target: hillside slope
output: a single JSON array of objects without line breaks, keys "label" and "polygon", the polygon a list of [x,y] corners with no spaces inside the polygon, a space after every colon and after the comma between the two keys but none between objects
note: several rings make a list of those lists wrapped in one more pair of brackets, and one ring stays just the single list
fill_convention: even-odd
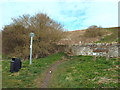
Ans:
[{"label": "hillside slope", "polygon": [[108,43],[113,42],[118,42],[118,31],[120,28],[120,27],[115,27],[111,28],[104,28],[107,30],[111,32],[111,34],[109,35],[107,35],[100,39],[98,42],[110,42]]},{"label": "hillside slope", "polygon": [[0,31],[0,54],[2,54],[2,33]]},{"label": "hillside slope", "polygon": [[[100,43],[107,42],[105,43],[117,42],[118,40],[118,30],[120,27],[113,27],[111,28],[101,28],[101,30],[103,33],[103,35],[102,36],[94,37],[86,37],[85,34],[87,29],[83,30],[79,30],[71,31],[66,32],[66,38],[62,39],[59,43],[60,44],[76,44],[91,43]],[[97,33],[97,30],[96,31]]]}]

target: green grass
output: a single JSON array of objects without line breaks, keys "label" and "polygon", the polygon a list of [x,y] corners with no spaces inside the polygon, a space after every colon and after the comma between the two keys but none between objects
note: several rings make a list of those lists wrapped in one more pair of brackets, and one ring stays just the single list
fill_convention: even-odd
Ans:
[{"label": "green grass", "polygon": [[35,88],[37,87],[36,83],[38,82],[35,82],[35,79],[43,73],[44,73],[45,70],[52,64],[56,61],[61,59],[62,56],[64,56],[64,53],[57,53],[59,54],[54,54],[44,58],[36,59],[38,60],[33,60],[33,61],[32,65],[29,65],[29,60],[23,61],[22,63],[22,67],[20,71],[15,73],[11,73],[10,70],[10,60],[6,60],[2,61],[2,76],[3,74],[2,80],[3,78],[2,83],[2,87],[5,88]]},{"label": "green grass", "polygon": [[[49,88],[94,88],[94,87],[98,88],[102,87],[113,88],[117,88],[118,86],[118,64],[119,64],[117,59],[113,58],[107,61],[106,60],[104,57],[97,57],[96,61],[93,61],[93,57],[91,56],[69,56],[65,57],[69,60],[63,62],[62,64],[58,65],[57,69],[53,72],[52,71],[52,76],[49,83]],[[29,65],[29,60],[23,61],[22,69],[18,72],[16,73],[11,73],[9,72],[10,68],[10,60],[6,60],[2,61],[2,65],[3,69],[2,73],[3,75],[3,83],[2,81],[3,88],[39,88],[40,86],[46,71],[55,61],[60,60],[64,57],[67,56],[63,53],[57,53],[59,54],[54,54],[44,58],[36,59],[38,60],[33,60],[33,64],[31,65]]]},{"label": "green grass", "polygon": [[110,35],[105,36],[104,38],[96,42],[97,43],[108,42],[109,43],[114,42],[118,42],[118,28],[106,28],[104,29],[113,33]]},{"label": "green grass", "polygon": [[2,61],[0,59],[0,90],[2,87]]},{"label": "green grass", "polygon": [[54,72],[51,80],[49,86],[51,88],[95,88],[93,87],[98,88],[103,87],[112,88],[110,87],[117,88],[118,86],[118,68],[115,67],[118,66],[118,60],[116,59],[111,59],[108,61],[106,61],[104,57],[100,57],[95,61],[93,61],[93,57],[91,56],[78,56],[76,57],[71,57],[71,60],[69,61],[67,61],[58,66],[57,70]]}]

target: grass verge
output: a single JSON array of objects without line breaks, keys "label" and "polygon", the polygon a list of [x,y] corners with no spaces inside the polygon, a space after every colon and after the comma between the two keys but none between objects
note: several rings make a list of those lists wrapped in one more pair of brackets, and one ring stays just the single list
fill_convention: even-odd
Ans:
[{"label": "grass verge", "polygon": [[64,63],[60,64],[55,72],[53,72],[53,74],[49,84],[49,88],[103,88],[117,88],[118,86],[118,73],[119,69],[118,68],[118,64],[119,64],[117,59],[111,58],[110,60],[106,61],[107,60],[103,57],[98,57],[96,61],[93,61],[93,57],[91,56],[73,56],[75,57],[71,57],[71,60],[63,62]]},{"label": "grass verge", "polygon": [[22,62],[22,67],[20,71],[15,73],[11,73],[10,70],[10,60],[3,60],[2,63],[2,87],[5,88],[39,88],[39,87],[36,83],[38,82],[35,82],[35,80],[38,76],[42,76],[42,72],[43,74],[45,70],[56,61],[61,59],[62,56],[64,56],[64,53],[57,53],[59,54],[54,54],[44,58],[36,59],[38,60],[33,60],[33,61],[32,65],[29,65],[29,60],[23,61]]}]

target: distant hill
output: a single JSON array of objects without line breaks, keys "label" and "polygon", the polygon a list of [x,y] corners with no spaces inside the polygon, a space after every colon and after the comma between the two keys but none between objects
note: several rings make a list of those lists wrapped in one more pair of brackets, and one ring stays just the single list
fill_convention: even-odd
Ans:
[{"label": "distant hill", "polygon": [[2,33],[0,31],[0,55],[2,52]]},{"label": "distant hill", "polygon": [[[91,43],[104,43],[104,42],[108,43],[117,42],[118,40],[118,29],[120,29],[120,27],[113,27],[109,28],[101,28],[101,30],[103,33],[103,35],[102,36],[94,37],[89,37],[85,36],[85,34],[87,30],[88,29],[82,30],[77,30],[64,32],[66,33],[66,38],[65,38],[61,40],[60,40],[58,44],[62,44],[60,45],[67,44],[76,44]],[[93,34],[97,32],[97,30],[93,33]],[[99,32],[98,33],[99,35]]]},{"label": "distant hill", "polygon": [[105,29],[111,32],[111,34],[109,35],[107,35],[103,37],[98,41],[96,42],[108,42],[109,43],[114,42],[118,42],[118,31],[120,28],[120,27],[114,27],[110,28],[102,28]]}]

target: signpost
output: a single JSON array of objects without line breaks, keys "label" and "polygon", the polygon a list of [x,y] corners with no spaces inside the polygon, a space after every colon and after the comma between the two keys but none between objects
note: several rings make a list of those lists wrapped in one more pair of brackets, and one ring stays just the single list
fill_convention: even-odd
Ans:
[{"label": "signpost", "polygon": [[96,52],[93,52],[94,57],[94,61],[96,61],[96,54],[97,56]]},{"label": "signpost", "polygon": [[33,38],[35,35],[35,34],[31,32],[30,35],[31,39],[30,46],[30,64],[32,64],[32,46]]}]

